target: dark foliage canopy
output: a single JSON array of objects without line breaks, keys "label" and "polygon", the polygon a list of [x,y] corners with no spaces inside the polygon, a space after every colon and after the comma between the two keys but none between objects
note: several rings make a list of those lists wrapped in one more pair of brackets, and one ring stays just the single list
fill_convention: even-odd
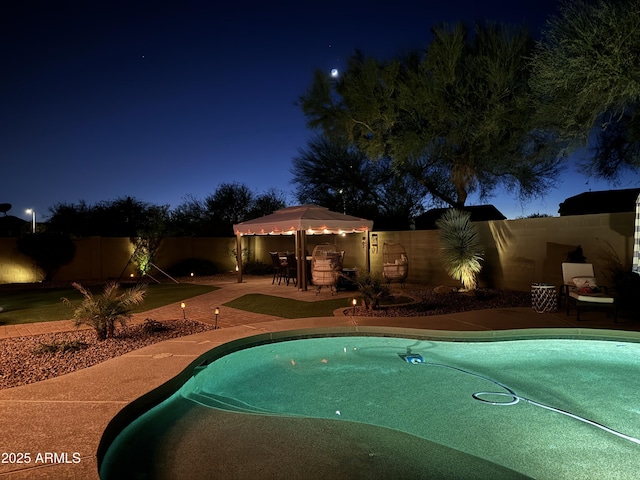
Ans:
[{"label": "dark foliage canopy", "polygon": [[214,193],[208,196],[202,201],[190,197],[172,212],[172,234],[183,235],[216,236],[233,236],[233,224],[263,216],[271,213],[286,206],[283,194],[272,188],[263,194],[255,194],[245,184],[237,183],[221,183]]},{"label": "dark foliage canopy", "polygon": [[188,197],[173,210],[169,210],[169,206],[160,206],[140,201],[132,197],[119,198],[90,205],[83,201],[76,204],[58,204],[50,209],[51,215],[47,225],[48,231],[62,233],[78,237],[93,236],[122,237],[156,239],[166,236],[231,236],[233,223],[265,215],[285,206],[284,196],[273,189],[257,196],[243,184],[233,183],[221,184],[215,192],[204,200]]},{"label": "dark foliage canopy", "polygon": [[427,192],[423,187],[410,176],[403,175],[393,169],[389,159],[384,158],[374,162],[343,139],[330,139],[326,136],[317,136],[309,141],[306,148],[300,150],[298,155],[293,159],[291,172],[296,189],[296,198],[302,204],[310,203],[324,206],[332,210],[372,220],[378,229],[393,230],[409,229],[414,218],[423,211],[423,199]]},{"label": "dark foliage canopy", "polygon": [[562,3],[559,14],[548,21],[541,40],[536,47],[532,62],[531,86],[539,103],[537,121],[546,128],[554,129],[567,144],[569,150],[589,146],[590,155],[585,170],[588,174],[614,180],[627,169],[640,169],[640,22],[640,0],[574,0]]},{"label": "dark foliage canopy", "polygon": [[81,237],[90,236],[125,237],[158,236],[166,229],[169,219],[169,207],[155,205],[140,201],[132,197],[126,197],[108,201],[102,201],[92,206],[81,200],[78,204],[58,204],[50,209],[51,216],[48,222],[48,231],[59,232]]},{"label": "dark foliage canopy", "polygon": [[342,77],[336,81],[317,71],[311,86],[299,101],[311,127],[319,129],[331,138],[344,136],[370,159],[390,158],[395,169],[411,175],[425,187],[433,198],[453,206],[463,206],[470,193],[477,192],[481,198],[489,196],[500,185],[524,197],[539,195],[553,184],[561,161],[549,132],[538,129],[531,123],[535,108],[528,82],[529,72],[528,58],[533,50],[533,41],[524,29],[495,25],[477,25],[472,32],[458,24],[437,26],[432,29],[434,39],[425,51],[389,61],[381,61],[358,54],[352,57]]}]

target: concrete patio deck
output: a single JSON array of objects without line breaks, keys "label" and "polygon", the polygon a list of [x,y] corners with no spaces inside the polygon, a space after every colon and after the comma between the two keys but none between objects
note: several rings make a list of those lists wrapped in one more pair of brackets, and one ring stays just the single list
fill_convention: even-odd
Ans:
[{"label": "concrete patio deck", "polygon": [[[551,328],[618,330],[621,335],[640,330],[637,322],[620,322],[615,324],[601,312],[588,312],[579,323],[563,312],[539,314],[528,308],[485,310],[438,316],[400,318],[392,317],[355,317],[341,316],[287,320],[267,315],[255,314],[223,307],[224,303],[247,293],[263,293],[310,301],[331,298],[327,290],[317,296],[313,290],[302,292],[292,286],[272,285],[270,279],[248,277],[241,285],[231,280],[217,284],[221,289],[186,301],[186,314],[188,318],[210,323],[214,321],[213,309],[220,306],[219,329],[155,344],[83,370],[41,382],[0,391],[0,478],[23,479],[98,479],[96,452],[106,426],[126,405],[174,377],[200,355],[221,344],[257,334],[310,328],[386,326],[435,330],[489,332],[495,330]],[[12,327],[0,327],[0,338],[68,330],[73,328],[70,321]],[[137,315],[136,319],[170,320],[183,317],[179,305],[174,304]],[[354,292],[340,292],[338,296],[345,299],[345,309]]]}]

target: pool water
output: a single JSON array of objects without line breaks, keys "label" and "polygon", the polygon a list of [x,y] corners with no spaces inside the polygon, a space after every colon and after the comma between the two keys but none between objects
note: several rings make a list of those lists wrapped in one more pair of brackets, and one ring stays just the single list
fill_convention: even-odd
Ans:
[{"label": "pool water", "polygon": [[547,339],[482,342],[455,342],[369,336],[348,336],[291,340],[251,347],[224,356],[201,368],[174,395],[125,428],[106,453],[101,469],[101,478],[121,478],[124,471],[134,478],[176,478],[184,469],[201,473],[203,478],[219,475],[239,479],[251,468],[262,468],[263,478],[285,478],[302,465],[311,466],[314,479],[339,470],[348,478],[385,478],[410,475],[420,478],[636,478],[640,467],[640,344],[597,340]]}]

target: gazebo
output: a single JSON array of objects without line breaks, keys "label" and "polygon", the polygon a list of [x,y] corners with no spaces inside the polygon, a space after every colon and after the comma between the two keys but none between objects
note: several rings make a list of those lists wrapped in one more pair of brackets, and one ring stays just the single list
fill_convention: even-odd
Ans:
[{"label": "gazebo", "polygon": [[[295,254],[298,259],[306,259],[306,235],[325,234],[367,233],[367,247],[370,232],[373,226],[373,221],[332,211],[327,208],[311,204],[283,208],[265,216],[240,223],[233,226],[236,237],[238,253],[242,251],[242,237],[246,235],[295,235]],[[297,266],[298,289],[307,291],[307,272],[304,261],[298,261]],[[242,255],[238,255],[238,283],[242,282]],[[366,247],[366,264],[369,265],[369,249]]]}]

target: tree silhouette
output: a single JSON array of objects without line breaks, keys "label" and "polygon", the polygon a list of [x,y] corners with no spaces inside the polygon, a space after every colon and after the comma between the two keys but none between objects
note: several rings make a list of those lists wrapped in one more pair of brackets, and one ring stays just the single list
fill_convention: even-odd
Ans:
[{"label": "tree silhouette", "polygon": [[332,140],[325,136],[319,136],[310,140],[306,148],[300,150],[298,155],[293,159],[291,171],[296,189],[296,197],[300,203],[312,203],[324,206],[335,211],[343,211],[348,214],[365,218],[372,219],[378,228],[396,230],[409,229],[413,218],[423,212],[423,199],[428,192],[410,176],[403,175],[393,168],[389,159],[384,159],[374,162],[343,139]]},{"label": "tree silhouette", "polygon": [[48,222],[48,230],[63,233],[76,236],[96,236],[119,237],[162,236],[166,231],[169,218],[169,207],[155,205],[138,200],[132,197],[122,197],[112,200],[99,202],[93,205],[89,205],[82,201],[77,204],[58,204],[50,209],[51,216]]},{"label": "tree silhouette", "polygon": [[416,53],[385,62],[357,54],[350,59],[347,69],[337,81],[317,71],[311,86],[299,101],[311,127],[319,129],[331,138],[344,136],[370,159],[391,158],[395,168],[412,175],[427,188],[433,198],[453,206],[463,206],[471,193],[478,193],[481,198],[489,196],[499,185],[516,192],[523,198],[539,195],[554,184],[561,161],[557,156],[556,145],[546,132],[536,129],[531,122],[535,108],[528,83],[529,71],[527,59],[533,48],[533,41],[524,29],[493,25],[476,25],[473,35],[461,24],[450,26],[445,24],[432,28],[434,39],[423,54]]},{"label": "tree silhouette", "polygon": [[537,120],[541,127],[553,129],[566,141],[568,150],[589,146],[591,155],[585,169],[588,174],[614,180],[626,170],[640,168],[640,40],[637,29],[640,22],[640,0],[601,0],[595,1],[575,0],[562,3],[559,15],[549,19],[533,55],[531,85],[539,104]]}]

